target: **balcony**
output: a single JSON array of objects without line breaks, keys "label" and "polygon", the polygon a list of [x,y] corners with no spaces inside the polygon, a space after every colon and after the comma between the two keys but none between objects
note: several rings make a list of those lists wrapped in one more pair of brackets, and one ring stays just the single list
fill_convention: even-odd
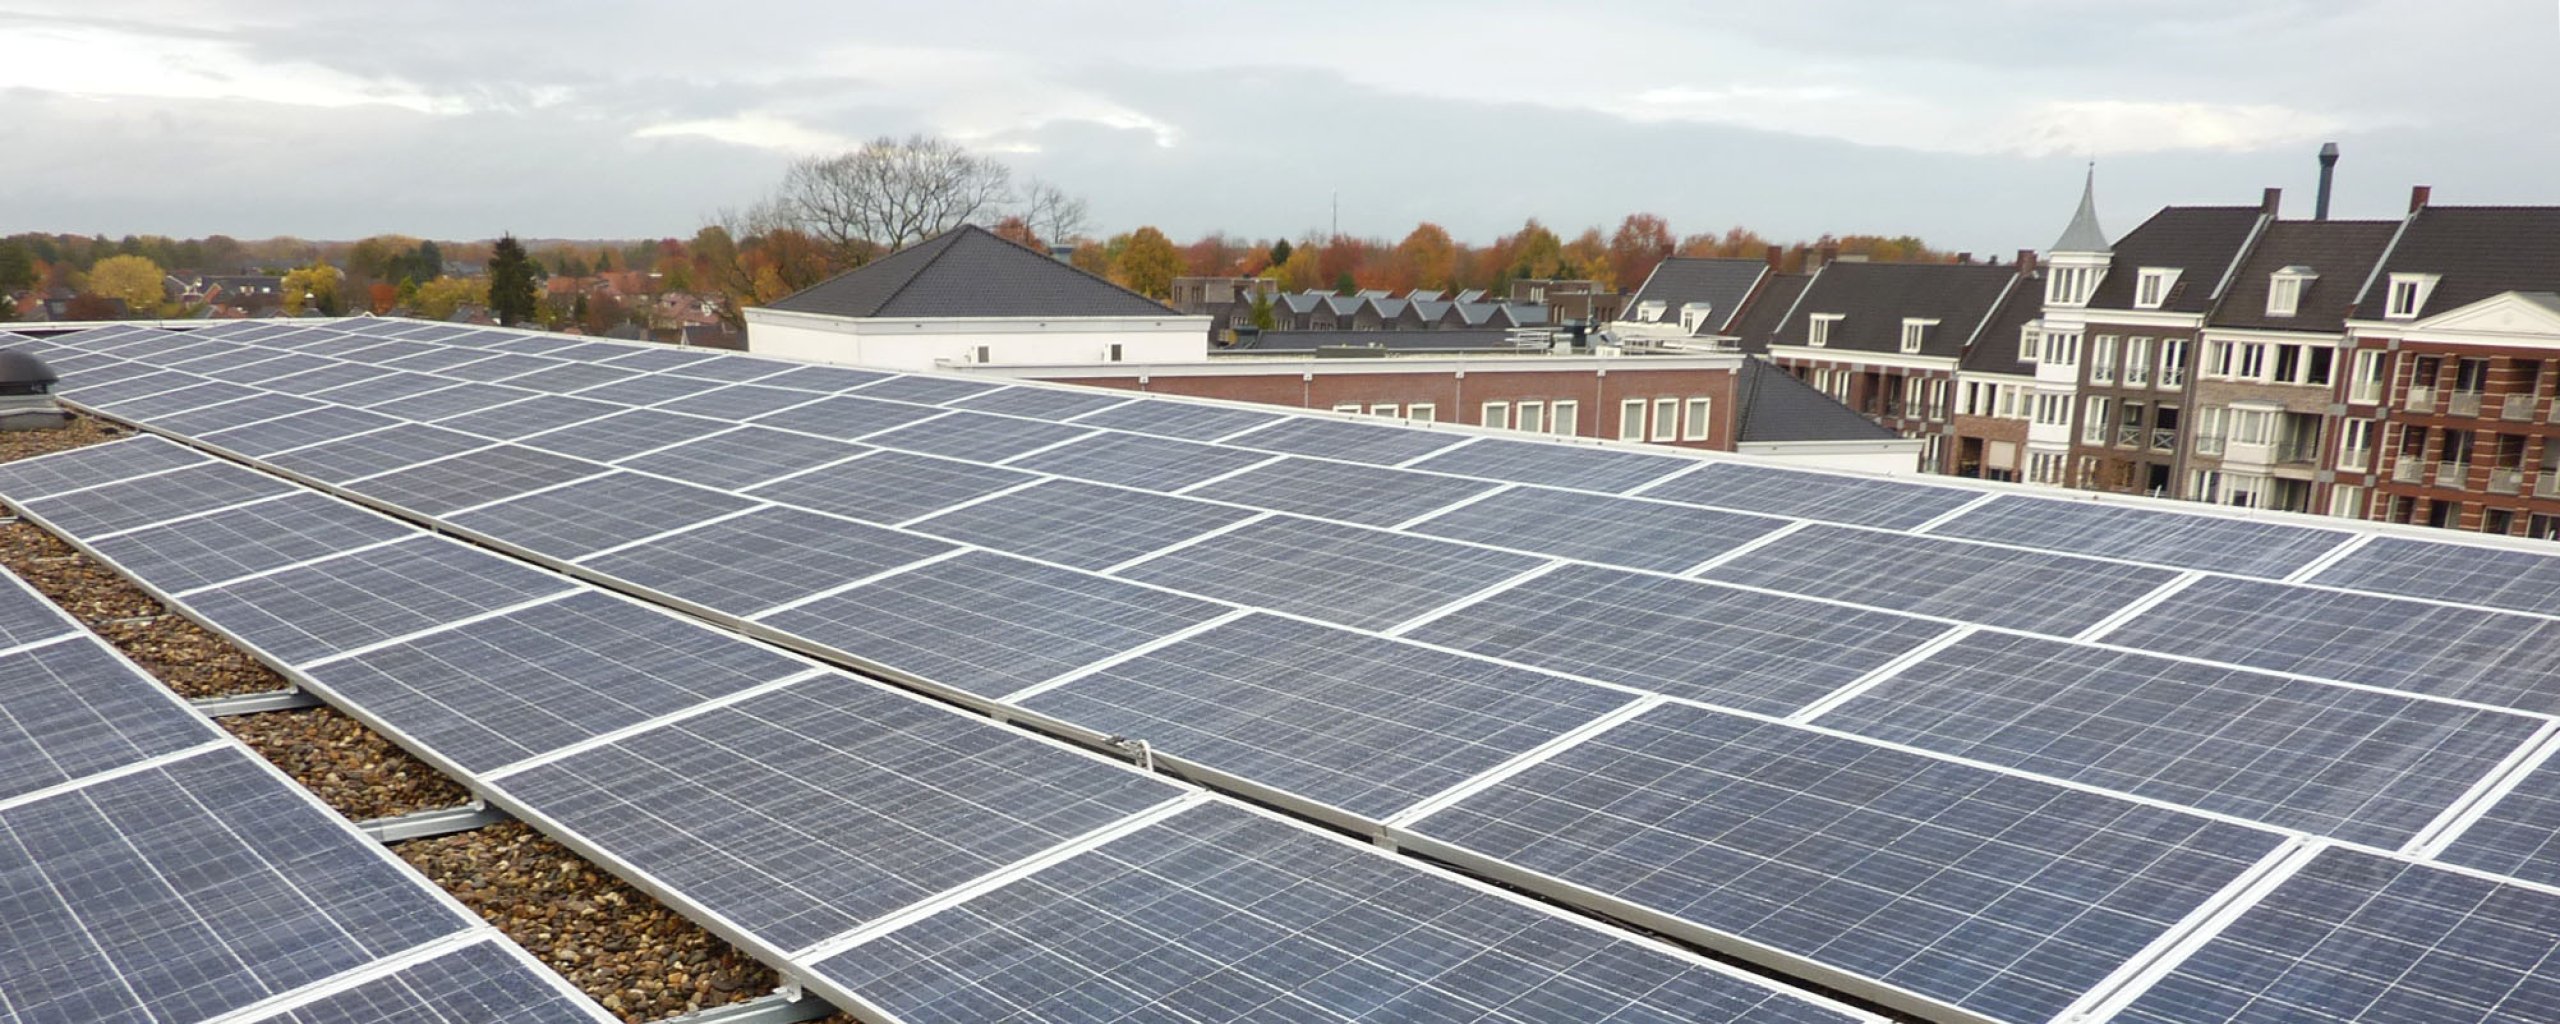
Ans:
[{"label": "balcony", "polygon": [[2127,426],[2119,428],[2115,444],[2122,447],[2139,447],[2143,445],[2146,431],[2141,426]]},{"label": "balcony", "polygon": [[2382,394],[2382,387],[2379,381],[2360,381],[2354,382],[2350,392],[2350,402],[2358,404],[2374,404],[2379,402]]},{"label": "balcony", "polygon": [[2490,471],[2486,490],[2492,493],[2508,495],[2518,494],[2521,490],[2521,469],[2501,468]]},{"label": "balcony", "polygon": [[2318,442],[2306,440],[2284,443],[2277,448],[2275,461],[2280,464],[2294,464],[2311,465],[2318,461]]},{"label": "balcony", "polygon": [[2408,391],[2403,405],[2408,411],[2422,413],[2432,413],[2436,407],[2436,394],[2433,388],[2412,386]]},{"label": "balcony", "polygon": [[2425,464],[2420,460],[2404,458],[2395,462],[2391,475],[2393,481],[2399,483],[2416,484],[2425,482]]},{"label": "balcony", "polygon": [[2371,448],[2342,448],[2338,464],[2339,469],[2351,472],[2367,472],[2370,466]]},{"label": "balcony", "polygon": [[2560,498],[2560,468],[2546,466],[2538,478],[2534,490],[2535,496],[2543,498]]},{"label": "balcony", "polygon": [[2195,447],[2198,454],[2219,455],[2225,450],[2225,435],[2215,434],[2199,434],[2196,439]]},{"label": "balcony", "polygon": [[2435,481],[2436,486],[2445,488],[2464,489],[2468,487],[2468,464],[2463,462],[2443,462],[2438,465]]},{"label": "balcony", "polygon": [[2155,450],[2162,451],[2174,451],[2177,446],[2177,437],[2178,431],[2174,428],[2156,428],[2151,431],[2150,442],[2150,447]]},{"label": "balcony", "polygon": [[2480,416],[2483,405],[2483,393],[2468,391],[2458,391],[2450,394],[2447,399],[2447,413],[2454,416],[2475,417]]},{"label": "balcony", "polygon": [[2533,419],[2538,397],[2532,394],[2510,394],[2503,397],[2501,403],[2501,419],[2512,422],[2527,422]]}]

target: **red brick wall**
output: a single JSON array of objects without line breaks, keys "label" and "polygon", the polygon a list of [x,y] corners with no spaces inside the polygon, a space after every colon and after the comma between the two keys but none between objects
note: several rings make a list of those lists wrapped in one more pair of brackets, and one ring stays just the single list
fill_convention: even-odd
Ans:
[{"label": "red brick wall", "polygon": [[1154,375],[1142,385],[1136,377],[1057,377],[1056,382],[1303,408],[1329,409],[1342,404],[1362,405],[1431,403],[1439,422],[1478,424],[1484,401],[1572,401],[1578,403],[1578,436],[1615,438],[1620,401],[1710,397],[1716,422],[1709,443],[1681,445],[1732,450],[1734,375],[1722,369],[1655,369],[1612,367],[1605,373],[1577,370],[1469,369],[1463,377],[1451,372],[1347,372],[1328,369],[1307,379],[1303,371],[1291,370],[1268,374]]}]

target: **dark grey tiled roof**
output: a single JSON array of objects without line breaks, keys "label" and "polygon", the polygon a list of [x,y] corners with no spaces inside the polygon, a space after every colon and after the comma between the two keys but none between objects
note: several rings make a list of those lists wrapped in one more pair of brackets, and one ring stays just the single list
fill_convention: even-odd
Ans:
[{"label": "dark grey tiled roof", "polygon": [[1516,351],[1509,331],[1501,329],[1452,329],[1433,330],[1371,331],[1344,330],[1266,331],[1248,342],[1241,342],[1229,351],[1246,350],[1260,352],[1311,352],[1322,346],[1378,346],[1390,351],[1437,351],[1441,352]]},{"label": "dark grey tiled roof", "polygon": [[1172,310],[1148,298],[974,226],[963,226],[819,283],[770,305],[779,310],[851,317],[1064,317],[1173,316]]},{"label": "dark grey tiled roof", "polygon": [[2043,313],[2044,281],[2040,274],[2030,273],[2012,287],[2000,307],[1959,360],[1959,369],[1973,372],[2033,376],[2036,364],[2019,358],[2021,350],[2021,334],[2026,324],[2037,319]]},{"label": "dark grey tiled roof", "polygon": [[2243,250],[2262,213],[2258,207],[2166,207],[2115,243],[2112,265],[2087,304],[2090,309],[2132,310],[2141,268],[2176,268],[2182,271],[2159,310],[2200,314],[2212,307],[2213,291]]},{"label": "dark grey tiled roof", "polygon": [[1741,443],[1893,439],[1901,436],[1877,424],[1763,359],[1745,358],[1737,382],[1737,436]]},{"label": "dark grey tiled roof", "polygon": [[2371,288],[2358,299],[2356,318],[2382,320],[2387,309],[2389,275],[2397,272],[2442,275],[2419,316],[2434,316],[2508,291],[2541,292],[2560,290],[2560,207],[2427,207],[2417,214],[2392,248]]},{"label": "dark grey tiled roof", "polygon": [[1999,302],[2014,273],[2013,267],[1987,264],[1920,263],[1841,263],[1826,265],[1812,279],[1792,313],[1779,325],[1773,343],[1802,346],[1808,339],[1806,324],[1815,313],[1842,316],[1830,329],[1826,347],[1835,350],[1899,354],[1903,321],[1907,318],[1936,319],[1938,326],[1928,331],[1919,354],[1952,359],[1962,355],[1963,346]]},{"label": "dark grey tiled roof", "polygon": [[1665,303],[1660,322],[1678,324],[1682,308],[1689,302],[1709,302],[1710,315],[1694,334],[1723,334],[1734,321],[1754,288],[1768,268],[1765,260],[1736,258],[1689,258],[1675,257],[1663,260],[1623,307],[1620,317],[1634,320],[1642,303],[1653,301]]},{"label": "dark grey tiled roof", "polygon": [[1741,351],[1754,354],[1765,353],[1780,326],[1811,280],[1808,274],[1778,274],[1769,276],[1756,296],[1750,299],[1742,317],[1728,328],[1727,333],[1736,337]]},{"label": "dark grey tiled roof", "polygon": [[[2384,253],[2401,221],[2329,221],[2271,222],[2242,265],[2229,290],[2208,321],[2215,326],[2232,328],[2340,332],[2358,291]],[[2266,309],[2274,272],[2293,266],[2309,267],[2317,276],[2298,298],[2296,315],[2288,317],[2269,316]]]}]

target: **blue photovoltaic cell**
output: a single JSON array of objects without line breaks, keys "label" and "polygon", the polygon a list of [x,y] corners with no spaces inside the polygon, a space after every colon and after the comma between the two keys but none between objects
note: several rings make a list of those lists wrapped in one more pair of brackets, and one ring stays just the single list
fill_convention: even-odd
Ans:
[{"label": "blue photovoltaic cell", "polygon": [[766,507],[729,520],[705,524],[628,549],[585,559],[585,567],[668,595],[741,617],[956,548],[945,542],[794,509]]},{"label": "blue photovoltaic cell", "polygon": [[1088,390],[1060,387],[1042,387],[1017,385],[979,394],[948,403],[954,408],[1048,420],[1063,420],[1131,401],[1137,397],[1133,394],[1100,389]]},{"label": "blue photovoltaic cell", "polygon": [[229,372],[222,378],[240,383],[267,386],[270,382],[329,368],[340,364],[324,357],[299,353],[270,354],[275,357]]},{"label": "blue photovoltaic cell", "polygon": [[735,495],[633,473],[618,471],[451,516],[453,526],[487,535],[499,541],[558,559],[571,559],[755,506],[756,502]]},{"label": "blue photovoltaic cell", "polygon": [[567,580],[511,559],[452,542],[421,537],[231,584],[190,596],[186,603],[205,619],[290,664],[300,664],[373,643],[450,624],[456,620],[572,590]]},{"label": "blue photovoltaic cell", "polygon": [[639,406],[652,405],[659,402],[699,395],[712,386],[703,381],[657,374],[645,374],[582,389],[574,397]]},{"label": "blue photovoltaic cell", "polygon": [[151,472],[208,462],[207,455],[155,436],[141,435],[114,442],[0,464],[0,498],[24,501]]},{"label": "blue photovoltaic cell", "polygon": [[1363,465],[1290,458],[1207,484],[1186,493],[1194,496],[1375,526],[1394,526],[1499,486],[1489,482]]},{"label": "blue photovoltaic cell", "polygon": [[609,468],[591,462],[515,446],[497,446],[366,479],[353,486],[363,495],[426,515],[443,515],[604,472]]},{"label": "blue photovoltaic cell", "polygon": [[1676,573],[1789,524],[1787,520],[1748,514],[1523,486],[1438,514],[1411,527],[1413,532],[1520,549],[1619,566]]},{"label": "blue photovoltaic cell", "polygon": [[1815,721],[1822,726],[2350,841],[2395,849],[2413,838],[2528,740],[2543,723],[2530,717],[2117,651],[1983,632],[1938,651]]},{"label": "blue photovoltaic cell", "polygon": [[1358,628],[1383,629],[1491,587],[1542,564],[1538,558],[1369,529],[1281,516],[1250,524],[1121,570],[1121,576],[1249,606],[1290,612]]},{"label": "blue photovoltaic cell", "polygon": [[912,374],[899,374],[864,386],[859,391],[864,397],[928,404],[939,404],[997,389],[999,385],[988,382]]},{"label": "blue photovoltaic cell", "polygon": [[151,364],[140,362],[126,362],[106,365],[65,375],[54,390],[59,393],[69,394],[81,389],[93,388],[148,377],[158,378],[166,375],[167,379],[183,381],[188,377],[171,373]]},{"label": "blue photovoltaic cell", "polygon": [[72,633],[80,628],[53,605],[13,575],[0,574],[0,650]]},{"label": "blue photovoltaic cell", "polygon": [[884,451],[815,470],[754,489],[753,496],[883,524],[891,525],[1036,479],[1033,475],[999,467],[985,466],[904,453]]},{"label": "blue photovoltaic cell", "polygon": [[405,399],[458,387],[469,387],[454,379],[422,373],[402,373],[389,374],[332,386],[312,392],[313,397],[332,402],[369,408],[382,406]]},{"label": "blue photovoltaic cell", "polygon": [[1024,708],[1103,733],[1144,738],[1157,750],[1379,822],[1630,702],[1631,694],[1298,620],[1254,614],[1027,698]]},{"label": "blue photovoltaic cell", "polygon": [[2551,924],[2560,918],[2560,896],[2514,884],[2344,848],[2328,848],[2256,903],[2111,1020],[2128,1024],[2289,1024],[2295,1022],[2542,1024],[2560,1019],[2560,969],[2553,965],[2560,941]]},{"label": "blue photovoltaic cell", "polygon": [[543,355],[551,358],[592,363],[640,351],[634,345],[601,341],[574,341],[571,345],[546,351]]},{"label": "blue photovoltaic cell", "polygon": [[175,593],[415,534],[414,530],[391,519],[305,490],[277,498],[93,541],[92,545],[118,568],[165,591]]},{"label": "blue photovoltaic cell", "polygon": [[98,408],[116,403],[207,383],[205,378],[174,371],[155,371],[100,384],[86,383],[76,378],[62,381],[57,387],[56,392],[82,405]]},{"label": "blue photovoltaic cell", "polygon": [[891,374],[879,371],[861,370],[837,366],[796,365],[778,362],[767,364],[784,368],[783,372],[757,379],[759,385],[832,393],[865,386],[889,378]]},{"label": "blue photovoltaic cell", "polygon": [[2560,886],[2560,761],[2545,761],[2519,780],[2461,832],[2438,857],[2448,862],[2488,870],[2543,884]]},{"label": "blue photovoltaic cell", "polygon": [[476,925],[438,898],[343,822],[251,761],[248,751],[229,747],[0,812],[0,950],[0,989],[13,1024],[116,1024],[207,1020]]},{"label": "blue photovoltaic cell", "polygon": [[710,360],[726,358],[713,352],[690,348],[616,346],[619,352],[598,358],[598,362],[605,366],[652,372],[673,370]]},{"label": "blue photovoltaic cell", "polygon": [[350,389],[367,381],[385,378],[390,373],[378,367],[333,361],[326,364],[285,376],[257,382],[261,387],[278,392],[310,396],[328,401],[341,401],[337,396],[341,389]]},{"label": "blue photovoltaic cell", "polygon": [[501,941],[480,942],[323,997],[267,1020],[273,1024],[560,1024],[614,1021],[593,1003],[561,990],[551,973],[521,955],[509,953]]},{"label": "blue photovoltaic cell", "polygon": [[93,401],[89,403],[118,418],[147,423],[162,417],[256,396],[264,393],[248,386],[216,381],[207,382],[148,396],[103,403]]},{"label": "blue photovoltaic cell", "polygon": [[222,734],[202,716],[174,699],[160,684],[114,656],[102,643],[86,636],[0,656],[0,800],[12,797],[221,738]]},{"label": "blue photovoltaic cell", "polygon": [[2379,536],[2310,578],[2316,584],[2449,601],[2535,613],[2560,615],[2560,558],[2540,553]]},{"label": "blue photovoltaic cell", "polygon": [[[348,358],[375,348],[383,343],[383,339],[330,333],[322,336],[295,339],[290,345],[303,352],[329,356],[335,358]],[[382,358],[393,358],[412,350],[392,349],[381,352]]]},{"label": "blue photovoltaic cell", "polygon": [[726,429],[727,425],[716,420],[645,410],[633,410],[523,438],[521,444],[601,462],[610,461],[692,440]]},{"label": "blue photovoltaic cell", "polygon": [[384,364],[419,355],[443,350],[441,346],[432,345],[422,341],[404,340],[376,340],[362,347],[345,350],[336,354],[353,361]]},{"label": "blue photovoltaic cell", "polygon": [[948,1021],[1387,1021],[1492,1024],[1847,1024],[1858,1017],[1530,905],[1485,892],[1304,829],[1221,804],[1191,809],[821,961],[815,970],[902,1019]]},{"label": "blue photovoltaic cell", "polygon": [[1091,433],[1091,429],[971,412],[957,412],[865,438],[866,443],[890,448],[981,462],[997,462],[1015,455],[1056,444]]},{"label": "blue photovoltaic cell", "polygon": [[783,475],[876,450],[862,445],[748,425],[628,459],[622,466],[708,486],[732,489],[748,487]]},{"label": "blue photovoltaic cell", "polygon": [[933,408],[852,396],[838,396],[823,399],[753,418],[760,425],[790,429],[840,439],[852,439],[902,426],[947,413]]},{"label": "blue photovoltaic cell", "polygon": [[1931,533],[2253,576],[2281,578],[2324,554],[2352,536],[2346,532],[2183,512],[2005,495],[1934,528]]},{"label": "blue photovoltaic cell", "polygon": [[2560,622],[2421,602],[2224,577],[2207,577],[2106,635],[2109,643],[2546,713],[2560,710]]},{"label": "blue photovoltaic cell", "polygon": [[[187,359],[182,364],[168,361],[161,361],[166,365],[226,381],[235,381],[237,371],[289,354],[277,350],[251,347],[237,347]],[[298,358],[312,358],[299,353],[291,353]]]},{"label": "blue photovoltaic cell", "polygon": [[399,424],[399,420],[362,410],[330,405],[233,428],[198,434],[197,440],[254,458],[261,458],[288,450],[332,441]]},{"label": "blue photovoltaic cell", "polygon": [[[497,352],[531,354],[540,354],[569,349],[579,344],[574,338],[552,335],[517,333],[502,331],[485,331],[443,340],[453,344],[468,344]],[[422,333],[419,337],[439,340]]]},{"label": "blue photovoltaic cell", "polygon": [[772,376],[801,366],[802,364],[732,355],[723,355],[675,368],[664,372],[702,380],[732,382],[748,381]]},{"label": "blue photovoltaic cell", "polygon": [[1736,463],[1714,463],[1644,492],[1647,497],[1827,521],[1900,529],[1917,526],[1982,497],[1982,492],[1919,484],[1807,472]]},{"label": "blue photovoltaic cell", "polygon": [[1170,496],[1058,479],[916,522],[912,529],[1012,554],[1098,570],[1252,516],[1253,511]]},{"label": "blue photovoltaic cell", "polygon": [[825,396],[813,392],[746,384],[722,387],[705,382],[697,382],[691,395],[667,401],[657,407],[663,411],[685,413],[726,420],[744,420],[818,400]]},{"label": "blue photovoltaic cell", "polygon": [[908,570],[760,619],[760,623],[888,668],[981,696],[999,697],[1226,614],[1224,606],[1100,577],[984,552],[974,552]]},{"label": "blue photovoltaic cell", "polygon": [[27,502],[26,507],[62,531],[85,538],[110,532],[152,525],[167,519],[288,493],[295,488],[276,478],[228,462],[216,462],[108,484],[91,489]]},{"label": "blue photovoltaic cell", "polygon": [[485,771],[807,670],[807,664],[775,651],[625,600],[589,591],[411,639],[310,670],[313,677],[334,693],[473,772]]},{"label": "blue photovoltaic cell", "polygon": [[1211,441],[1285,418],[1279,413],[1158,399],[1111,408],[1077,417],[1076,422],[1083,425],[1105,427],[1170,438],[1195,441]]},{"label": "blue photovoltaic cell", "polygon": [[501,353],[490,358],[456,366],[442,371],[444,375],[470,381],[489,383],[566,364],[558,360],[518,353]]},{"label": "blue photovoltaic cell", "polygon": [[2281,836],[2150,805],[1771,723],[1680,705],[1664,705],[1588,739],[1417,823],[1425,836],[1847,973],[1868,977],[2002,1022],[2049,1021],[2280,844]]},{"label": "blue photovoltaic cell", "polygon": [[533,396],[533,392],[497,385],[464,383],[372,406],[375,411],[409,420],[427,421],[473,413]]},{"label": "blue photovoltaic cell", "polygon": [[1160,491],[1172,491],[1276,457],[1268,454],[1135,434],[1105,432],[1014,460],[1013,466],[1067,477]]},{"label": "blue photovoltaic cell", "polygon": [[2051,635],[2070,636],[2114,614],[2177,577],[2173,570],[1999,547],[1829,526],[1815,526],[1774,540],[1700,574],[1701,578]]},{"label": "blue photovoltaic cell", "polygon": [[817,943],[1175,797],[1172,784],[860,680],[831,673],[511,775],[502,784],[519,798],[768,942],[790,950]]},{"label": "blue photovoltaic cell", "polygon": [[324,408],[335,408],[313,400],[281,394],[262,393],[237,400],[181,413],[151,417],[144,421],[154,427],[171,433],[194,436]]},{"label": "blue photovoltaic cell", "polygon": [[393,358],[372,357],[370,353],[359,353],[357,357],[375,364],[407,371],[434,372],[455,366],[490,358],[494,354],[483,349],[434,346]]},{"label": "blue photovoltaic cell", "polygon": [[595,420],[624,411],[624,406],[552,395],[541,395],[519,401],[446,418],[437,425],[500,440],[511,440],[574,424]]},{"label": "blue photovoltaic cell", "polygon": [[267,463],[334,483],[385,473],[457,454],[493,446],[487,439],[426,425],[404,424],[263,457]]},{"label": "blue photovoltaic cell", "polygon": [[1382,465],[1398,464],[1466,440],[1462,435],[1437,433],[1413,428],[1291,416],[1282,422],[1233,438],[1229,443],[1243,447]]},{"label": "blue photovoltaic cell", "polygon": [[1612,493],[1621,492],[1698,464],[1696,460],[1583,445],[1491,438],[1482,438],[1415,463],[1412,468],[1521,483]]},{"label": "blue photovoltaic cell", "polygon": [[1774,715],[1790,714],[1943,633],[1947,627],[1923,620],[1611,569],[1571,566],[1512,587],[1413,630],[1414,639],[1690,699]]},{"label": "blue photovoltaic cell", "polygon": [[567,392],[628,379],[638,375],[639,371],[620,369],[584,363],[572,363],[511,378],[507,381],[509,386],[549,392]]}]

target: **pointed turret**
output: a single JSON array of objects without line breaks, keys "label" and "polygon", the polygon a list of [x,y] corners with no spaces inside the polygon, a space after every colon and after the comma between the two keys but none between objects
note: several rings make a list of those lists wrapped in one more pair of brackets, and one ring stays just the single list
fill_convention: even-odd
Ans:
[{"label": "pointed turret", "polygon": [[2079,253],[2102,254],[2112,253],[2111,247],[2098,221],[2094,200],[2094,163],[2088,172],[2079,206],[2068,227],[2048,251],[2052,253]]}]

